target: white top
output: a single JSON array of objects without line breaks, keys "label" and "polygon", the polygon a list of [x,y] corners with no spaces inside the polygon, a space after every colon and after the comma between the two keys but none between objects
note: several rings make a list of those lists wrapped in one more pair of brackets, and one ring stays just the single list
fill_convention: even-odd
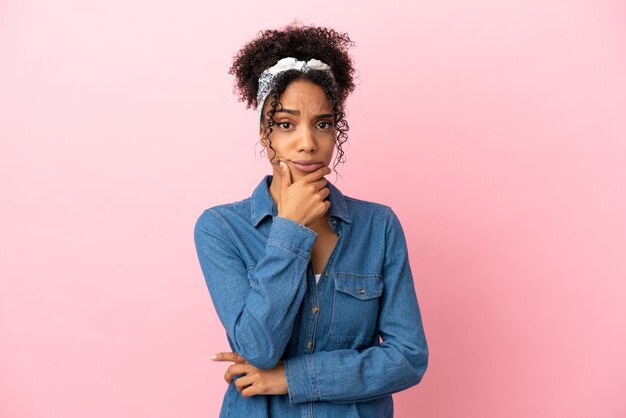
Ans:
[{"label": "white top", "polygon": [[320,274],[315,274],[315,277],[316,285],[319,281],[321,276],[321,272]]}]

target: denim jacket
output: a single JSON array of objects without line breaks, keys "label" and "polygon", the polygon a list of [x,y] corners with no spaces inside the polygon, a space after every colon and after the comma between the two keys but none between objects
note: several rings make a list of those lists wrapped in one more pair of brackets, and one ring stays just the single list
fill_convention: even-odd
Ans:
[{"label": "denim jacket", "polygon": [[397,216],[389,206],[344,196],[335,185],[328,182],[330,206],[328,212],[330,226],[339,237],[317,285],[310,252],[318,234],[302,224],[277,215],[277,209],[268,190],[273,176],[266,175],[249,198],[232,203],[218,205],[204,210],[195,223],[194,238],[201,269],[218,316],[225,329],[230,347],[259,369],[273,368],[282,360],[288,387],[287,395],[258,395],[245,398],[236,390],[234,378],[224,396],[220,417],[309,417],[325,418],[370,417],[384,418],[393,416],[392,394],[419,383],[427,368],[428,350],[414,286],[404,233]]}]

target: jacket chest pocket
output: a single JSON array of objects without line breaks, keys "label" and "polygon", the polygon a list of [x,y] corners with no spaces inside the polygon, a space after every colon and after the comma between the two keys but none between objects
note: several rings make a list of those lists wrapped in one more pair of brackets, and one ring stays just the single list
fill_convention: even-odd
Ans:
[{"label": "jacket chest pocket", "polygon": [[362,274],[334,272],[333,276],[335,285],[328,336],[330,340],[339,343],[363,344],[372,340],[376,328],[380,298],[383,292],[383,280],[380,274]]}]

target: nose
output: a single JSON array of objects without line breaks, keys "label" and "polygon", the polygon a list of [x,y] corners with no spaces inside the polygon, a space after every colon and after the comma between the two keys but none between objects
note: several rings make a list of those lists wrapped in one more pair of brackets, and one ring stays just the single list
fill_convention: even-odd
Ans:
[{"label": "nose", "polygon": [[316,139],[314,133],[312,129],[308,127],[303,127],[299,134],[298,141],[298,145],[299,151],[312,152],[316,151],[317,147]]}]

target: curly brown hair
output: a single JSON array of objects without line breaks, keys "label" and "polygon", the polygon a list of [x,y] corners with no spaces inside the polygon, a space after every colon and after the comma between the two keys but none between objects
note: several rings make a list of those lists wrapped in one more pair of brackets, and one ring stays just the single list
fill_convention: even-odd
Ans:
[{"label": "curly brown hair", "polygon": [[235,86],[234,91],[239,97],[239,102],[246,102],[246,108],[257,108],[258,79],[262,72],[275,64],[282,58],[291,57],[305,61],[317,59],[331,66],[332,78],[326,71],[312,70],[305,73],[295,70],[286,71],[277,75],[272,89],[267,97],[271,100],[271,109],[266,113],[264,138],[268,141],[270,149],[276,153],[269,137],[275,124],[274,115],[280,104],[279,98],[291,82],[300,79],[306,79],[318,85],[322,88],[333,104],[334,123],[337,149],[336,161],[333,168],[345,161],[342,144],[347,141],[347,133],[349,126],[345,118],[344,106],[347,98],[355,87],[353,79],[354,69],[352,60],[347,51],[355,44],[346,33],[341,33],[329,28],[306,26],[292,24],[280,29],[259,31],[256,38],[247,43],[235,56],[229,74],[235,75]]}]

